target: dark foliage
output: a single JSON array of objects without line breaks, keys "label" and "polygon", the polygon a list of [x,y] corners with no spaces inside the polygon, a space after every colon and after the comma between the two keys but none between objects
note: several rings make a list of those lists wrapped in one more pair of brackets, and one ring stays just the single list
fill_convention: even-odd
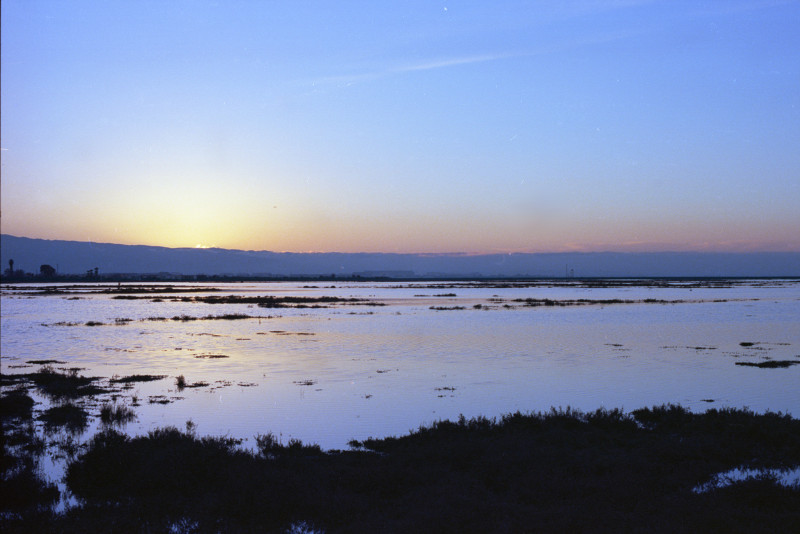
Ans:
[{"label": "dark foliage", "polygon": [[762,368],[786,368],[795,365],[800,365],[800,360],[767,360],[760,362],[736,362],[735,365],[742,366],[748,366]]},{"label": "dark foliage", "polygon": [[38,418],[45,423],[45,428],[50,431],[62,428],[74,433],[83,431],[88,425],[88,413],[82,407],[71,404],[65,404],[50,407],[46,410]]},{"label": "dark foliage", "polygon": [[106,390],[96,385],[98,379],[79,375],[74,369],[67,372],[59,372],[48,366],[43,366],[38,372],[14,376],[19,380],[29,380],[43,393],[49,397],[55,399],[74,398],[105,393]]},{"label": "dark foliage", "polygon": [[[44,447],[43,442],[36,436],[32,420],[32,410],[34,402],[24,389],[16,389],[1,395],[0,400],[0,418],[2,422],[2,432],[0,432],[0,447],[2,451],[0,458],[0,518],[8,518],[10,523],[16,523],[15,518],[28,517],[38,514],[58,499],[59,495],[58,488],[53,484],[44,480],[37,468],[37,459]],[[0,528],[4,524],[0,520]]]},{"label": "dark foliage", "polygon": [[123,383],[144,382],[155,381],[163,379],[167,377],[167,375],[156,375],[142,374],[144,375],[137,374],[120,377],[112,377],[110,380],[111,383]]},{"label": "dark foliage", "polygon": [[498,421],[482,418],[437,423],[402,437],[351,443],[358,450],[326,453],[293,440],[284,446],[271,434],[256,436],[257,453],[242,452],[230,438],[199,438],[171,427],[135,439],[110,431],[95,437],[86,453],[68,467],[68,488],[87,503],[58,521],[98,526],[134,517],[141,528],[164,530],[176,521],[190,519],[202,531],[278,531],[302,519],[329,532],[622,532],[757,532],[790,531],[800,529],[800,490],[777,486],[768,479],[749,481],[699,495],[691,490],[717,473],[744,464],[754,467],[777,467],[800,464],[800,421],[778,414],[757,415],[744,410],[713,410],[696,415],[674,405],[626,413],[601,410],[587,415],[567,409],[544,414],[510,414]]},{"label": "dark foliage", "polygon": [[4,420],[8,418],[16,418],[29,419],[32,414],[32,410],[34,403],[33,399],[29,396],[24,388],[16,388],[2,395],[0,399],[0,417]]},{"label": "dark foliage", "polygon": [[136,417],[135,412],[130,408],[122,404],[104,403],[100,409],[100,416],[101,422],[107,425],[122,425],[135,419]]}]

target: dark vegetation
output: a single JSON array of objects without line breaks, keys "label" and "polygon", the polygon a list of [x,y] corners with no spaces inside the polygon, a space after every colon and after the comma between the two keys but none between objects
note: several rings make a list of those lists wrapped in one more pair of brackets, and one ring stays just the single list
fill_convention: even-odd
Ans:
[{"label": "dark vegetation", "polygon": [[65,372],[59,372],[49,365],[45,365],[36,372],[25,374],[3,375],[0,384],[9,385],[30,383],[37,388],[40,392],[54,400],[72,399],[99,394],[108,392],[98,385],[99,378],[93,377],[86,377],[78,374],[77,369],[70,369]]},{"label": "dark vegetation", "polygon": [[155,381],[163,379],[167,377],[167,375],[133,374],[135,375],[131,375],[122,377],[112,377],[110,380],[111,383],[125,383],[144,382]]},{"label": "dark vegetation", "polygon": [[786,368],[795,365],[800,365],[800,360],[767,360],[759,362],[736,362],[735,365],[742,366],[748,366],[762,368]]},{"label": "dark vegetation", "polygon": [[[386,304],[372,300],[360,298],[353,298],[330,296],[311,297],[293,296],[251,296],[229,295],[201,295],[196,296],[172,297],[168,299],[161,299],[176,302],[216,304],[245,304],[256,305],[262,308],[296,308],[313,307],[318,308],[333,304],[343,304],[373,306],[382,306]],[[149,299],[149,296],[129,296],[115,296],[112,298],[129,300],[136,299]]]},{"label": "dark vegetation", "polygon": [[[489,288],[551,288],[555,287],[586,288],[615,288],[638,287],[667,288],[671,287],[692,289],[697,288],[723,288],[732,287],[743,284],[752,284],[753,280],[730,278],[575,278],[539,278],[517,277],[518,278],[486,279],[479,279],[471,278],[453,282],[450,277],[451,282],[437,283],[434,278],[426,282],[413,283],[403,287],[430,289]],[[783,281],[765,278],[758,284],[765,285]]]},{"label": "dark vegetation", "polygon": [[100,418],[103,423],[107,425],[122,425],[128,422],[133,421],[136,417],[135,412],[130,408],[123,404],[109,403],[104,403],[100,409]]},{"label": "dark vegetation", "polygon": [[673,304],[687,302],[683,300],[642,299],[641,300],[619,299],[585,299],[563,300],[522,298],[513,300],[513,302],[518,302],[522,303],[527,307],[550,306],[569,306],[592,305],[629,304]]},{"label": "dark vegetation", "polygon": [[283,532],[292,524],[304,523],[325,532],[792,532],[800,530],[800,488],[781,487],[767,476],[696,494],[693,489],[732,467],[776,468],[800,465],[800,420],[773,413],[758,415],[745,410],[724,409],[695,415],[676,405],[625,413],[615,410],[585,414],[566,409],[543,414],[510,414],[498,420],[482,418],[436,423],[403,437],[350,442],[353,450],[325,452],[292,439],[286,446],[270,433],[255,436],[256,451],[243,450],[238,439],[197,437],[193,430],[161,429],[133,438],[110,429],[95,436],[84,453],[69,465],[65,482],[82,505],[57,516],[34,505],[49,502],[46,484],[26,494],[30,501],[2,501],[7,512],[0,519],[4,531],[104,531],[163,532],[182,525],[195,532]]},{"label": "dark vegetation", "polygon": [[172,294],[179,293],[212,292],[220,291],[219,287],[209,286],[176,286],[153,284],[126,284],[106,285],[93,283],[91,284],[79,284],[55,285],[33,288],[27,293],[33,295],[55,295],[64,294],[68,295],[77,294],[117,294],[121,295],[134,294]]},{"label": "dark vegetation", "polygon": [[82,407],[69,403],[53,406],[47,409],[40,415],[38,419],[44,422],[46,430],[54,430],[62,428],[72,433],[78,433],[84,431],[88,425],[88,412]]},{"label": "dark vegetation", "polygon": [[[17,517],[37,516],[57,501],[59,497],[59,491],[55,484],[45,480],[38,468],[38,461],[44,450],[45,445],[42,439],[36,434],[32,419],[34,402],[25,389],[20,387],[5,391],[0,398],[0,423],[2,427],[0,434],[0,446],[2,450],[0,457],[0,528],[7,522],[18,522]],[[27,530],[23,527],[17,529],[21,531]]]}]

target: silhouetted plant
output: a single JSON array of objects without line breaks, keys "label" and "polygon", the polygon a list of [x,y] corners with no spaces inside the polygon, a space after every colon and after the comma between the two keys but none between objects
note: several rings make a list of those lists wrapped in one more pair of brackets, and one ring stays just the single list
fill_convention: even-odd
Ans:
[{"label": "silhouetted plant", "polygon": [[113,424],[120,425],[124,424],[133,420],[136,418],[135,412],[131,409],[123,404],[104,403],[100,409],[100,418],[103,423],[109,425]]}]

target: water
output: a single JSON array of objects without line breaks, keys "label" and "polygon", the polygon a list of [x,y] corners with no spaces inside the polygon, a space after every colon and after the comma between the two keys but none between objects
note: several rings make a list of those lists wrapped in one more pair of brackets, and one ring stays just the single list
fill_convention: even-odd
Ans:
[{"label": "water", "polygon": [[[99,404],[113,397],[129,406],[135,396],[137,419],[123,428],[133,436],[167,424],[182,428],[191,419],[200,435],[226,435],[251,442],[254,434],[272,432],[286,441],[292,437],[330,449],[347,447],[348,440],[399,435],[439,419],[547,410],[553,405],[591,411],[601,407],[631,409],[675,402],[698,412],[713,407],[747,407],[756,411],[783,411],[800,417],[800,365],[773,369],[735,365],[739,362],[759,363],[767,359],[800,361],[800,282],[784,280],[710,284],[671,283],[666,286],[587,287],[579,283],[503,287],[471,283],[337,283],[308,287],[307,283],[216,284],[217,292],[202,291],[209,286],[183,284],[192,291],[178,296],[219,295],[367,298],[385,306],[339,303],[322,308],[261,308],[250,303],[215,304],[150,300],[121,300],[93,291],[106,286],[89,284],[62,294],[39,295],[37,286],[7,286],[2,289],[2,374],[35,372],[39,367],[28,360],[59,359],[58,368],[81,367],[80,374],[106,378],[136,374],[167,375],[163,380],[136,383],[133,388],[106,394],[88,404],[94,417],[86,435],[97,430]],[[567,300],[628,300],[634,303],[525,307],[516,298]],[[256,316],[242,320],[151,321],[150,317],[223,315],[233,313]],[[201,387],[178,389],[175,379],[181,374],[188,384],[208,383]],[[37,411],[47,407],[47,399],[38,396]],[[644,303],[645,298],[673,303]],[[106,324],[86,327],[87,320]],[[225,358],[197,357],[222,354]]]}]

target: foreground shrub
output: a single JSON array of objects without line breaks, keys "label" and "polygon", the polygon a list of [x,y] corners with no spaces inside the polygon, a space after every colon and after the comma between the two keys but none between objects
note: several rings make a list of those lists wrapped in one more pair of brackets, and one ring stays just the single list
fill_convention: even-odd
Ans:
[{"label": "foreground shrub", "polygon": [[699,494],[691,490],[719,472],[744,464],[771,467],[800,465],[800,421],[778,414],[757,415],[743,410],[715,410],[696,415],[674,405],[628,413],[602,410],[587,414],[568,409],[542,414],[510,414],[499,420],[479,418],[437,423],[401,437],[351,443],[359,450],[323,452],[294,440],[283,446],[271,433],[256,436],[257,452],[243,451],[233,439],[201,438],[168,427],[134,439],[111,430],[95,436],[86,453],[69,466],[66,479],[70,489],[85,505],[59,521],[88,525],[136,516],[142,529],[167,530],[180,520],[200,531],[282,531],[294,524],[313,524],[327,532],[620,532],[755,532],[800,531],[800,489],[784,488],[765,478]]}]

